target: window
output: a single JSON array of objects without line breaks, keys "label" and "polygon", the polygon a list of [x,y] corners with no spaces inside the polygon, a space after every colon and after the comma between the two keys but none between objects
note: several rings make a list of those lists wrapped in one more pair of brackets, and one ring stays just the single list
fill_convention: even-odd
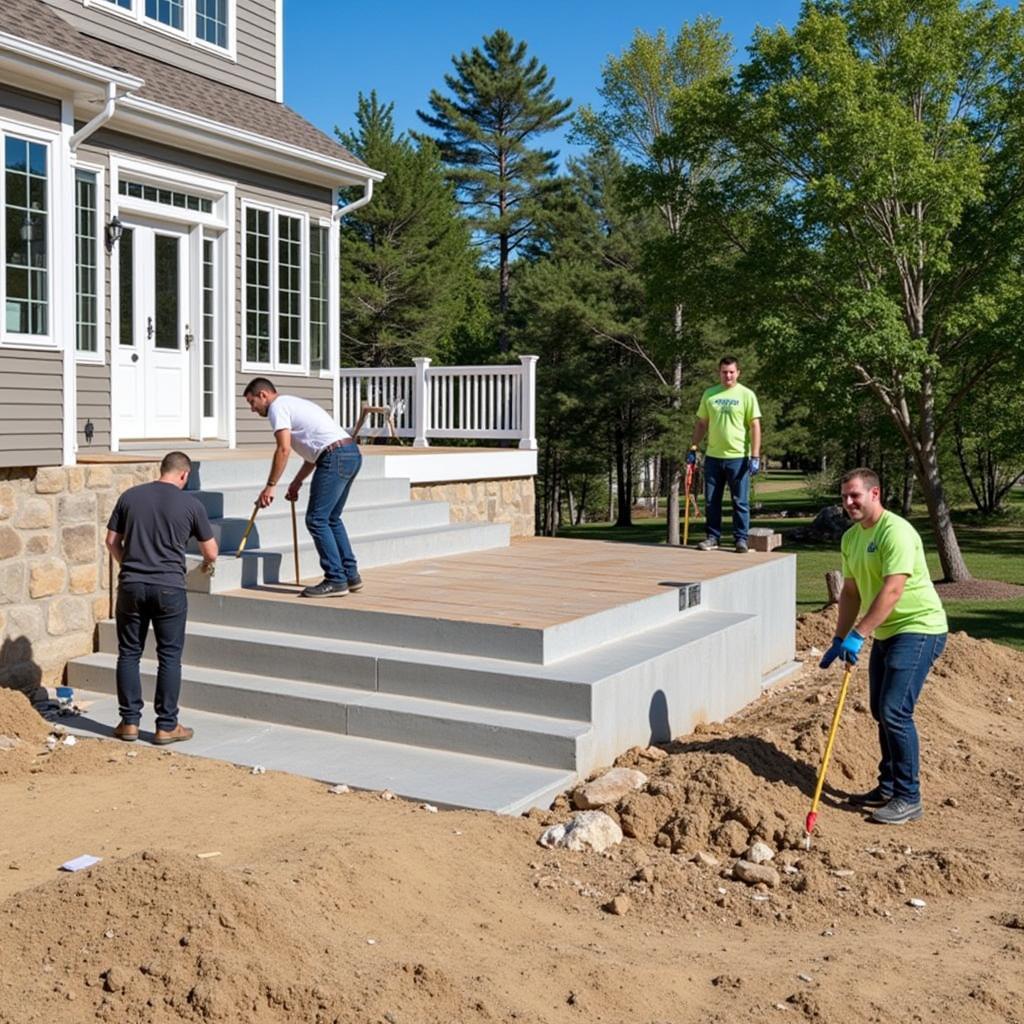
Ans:
[{"label": "window", "polygon": [[80,353],[99,353],[99,274],[97,216],[97,176],[95,172],[77,170],[75,177],[75,239],[76,351]]},{"label": "window", "polygon": [[8,135],[4,141],[5,172],[4,177],[4,276],[5,324],[7,332],[38,337],[49,335],[48,176],[48,148],[46,144]]},{"label": "window", "polygon": [[184,0],[145,0],[145,13],[146,17],[178,30],[182,30],[184,26],[184,13],[183,8]]},{"label": "window", "polygon": [[254,367],[273,369],[301,369],[304,365],[304,305],[307,300],[304,269],[306,265],[305,217],[251,206],[245,206],[244,286],[245,290],[245,360]]},{"label": "window", "polygon": [[234,59],[234,44],[235,0],[81,0],[87,6],[95,5],[151,28],[179,35],[188,43],[223,51],[223,55]]},{"label": "window", "polygon": [[206,197],[161,187],[146,184],[142,182],[121,178],[118,184],[119,194],[171,206],[207,213],[213,213],[213,201]]},{"label": "window", "polygon": [[329,227],[322,225],[313,225],[310,230],[310,310],[309,314],[310,328],[310,370],[320,371],[329,369],[328,323],[329,291],[328,271],[329,267]]},{"label": "window", "polygon": [[222,48],[227,47],[227,0],[196,0],[196,22],[195,31],[198,39]]},{"label": "window", "polygon": [[215,388],[216,312],[215,253],[216,241],[205,237],[202,242],[203,257],[202,262],[202,416],[211,419],[215,414]]}]

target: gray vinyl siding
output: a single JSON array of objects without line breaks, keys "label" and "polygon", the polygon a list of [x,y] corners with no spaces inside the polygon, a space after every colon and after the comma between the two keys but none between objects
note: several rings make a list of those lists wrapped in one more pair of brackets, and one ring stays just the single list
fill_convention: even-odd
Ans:
[{"label": "gray vinyl siding", "polygon": [[20,90],[12,86],[0,83],[0,115],[10,120],[19,121],[31,126],[53,129],[59,126],[61,115],[60,101]]},{"label": "gray vinyl siding", "polygon": [[[242,395],[245,386],[256,373],[242,370],[242,357],[245,345],[243,316],[244,306],[243,284],[244,226],[242,211],[244,202],[254,202],[277,207],[284,212],[306,213],[311,219],[329,216],[331,211],[330,192],[322,189],[319,200],[283,194],[275,189],[247,185],[238,189],[236,202],[235,261],[237,286],[236,292],[236,442],[238,447],[257,445],[265,447],[273,442],[268,422],[251,411]],[[319,372],[310,375],[284,371],[260,371],[259,375],[270,376],[281,393],[291,394],[313,401],[332,413],[332,380],[319,377]],[[304,310],[304,321],[309,319]]]},{"label": "gray vinyl siding", "polygon": [[61,351],[48,350],[38,351],[0,347],[0,467],[20,467],[62,464],[63,368]]},{"label": "gray vinyl siding", "polygon": [[203,47],[196,46],[168,33],[119,15],[100,2],[84,7],[80,0],[44,0],[58,11],[79,31],[112,44],[265,98],[276,99],[276,23],[275,0],[236,0],[236,61]]}]

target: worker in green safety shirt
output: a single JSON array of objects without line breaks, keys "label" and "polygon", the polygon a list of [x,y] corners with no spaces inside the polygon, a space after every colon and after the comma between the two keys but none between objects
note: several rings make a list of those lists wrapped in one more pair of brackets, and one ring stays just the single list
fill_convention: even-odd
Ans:
[{"label": "worker in green safety shirt", "polygon": [[840,597],[836,636],[819,664],[824,669],[837,660],[854,665],[867,637],[874,634],[868,669],[871,714],[877,722],[881,754],[877,785],[868,792],[849,797],[851,806],[872,810],[871,820],[881,824],[901,824],[920,818],[923,813],[919,781],[919,743],[913,715],[928,672],[945,647],[948,629],[946,616],[927,569],[921,537],[910,523],[882,506],[879,476],[867,467],[848,471],[841,479],[842,506],[854,525],[845,532],[841,544],[844,583]]}]

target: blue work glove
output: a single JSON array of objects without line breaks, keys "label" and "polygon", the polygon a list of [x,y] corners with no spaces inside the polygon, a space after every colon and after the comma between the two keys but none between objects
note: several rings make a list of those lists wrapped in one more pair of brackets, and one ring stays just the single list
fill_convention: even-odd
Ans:
[{"label": "blue work glove", "polygon": [[843,640],[840,646],[839,653],[840,658],[848,664],[853,665],[857,663],[859,653],[866,639],[853,628]]},{"label": "blue work glove", "polygon": [[760,467],[760,457],[751,457],[749,465],[750,467],[750,475],[755,476],[759,473]]},{"label": "blue work glove", "polygon": [[829,667],[839,654],[840,649],[843,642],[843,638],[839,636],[834,636],[831,644],[819,663],[820,668],[825,669]]},{"label": "blue work glove", "polygon": [[697,461],[697,446],[692,446],[687,453],[685,460],[687,465],[695,465]]}]

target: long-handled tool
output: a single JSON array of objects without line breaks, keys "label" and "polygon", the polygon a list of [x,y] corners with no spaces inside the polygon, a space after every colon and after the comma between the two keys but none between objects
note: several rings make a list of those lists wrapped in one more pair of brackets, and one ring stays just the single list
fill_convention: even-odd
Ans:
[{"label": "long-handled tool", "polygon": [[295,585],[301,586],[300,571],[300,563],[298,539],[297,528],[297,518],[296,501],[291,501],[291,510],[293,541],[295,570]]},{"label": "long-handled tool", "polygon": [[805,824],[805,830],[806,834],[804,842],[805,849],[810,849],[811,837],[817,819],[819,803],[848,688],[849,683],[853,670],[853,664],[847,664],[844,674],[825,749],[820,768],[810,811],[807,816]]},{"label": "long-handled tool", "polygon": [[260,507],[258,503],[255,504],[247,525],[235,554],[236,559],[242,555],[255,522],[256,517]]},{"label": "long-handled tool", "polygon": [[694,464],[687,464],[685,476],[684,515],[684,525],[683,546],[688,546],[688,532],[692,482],[695,468]]}]

